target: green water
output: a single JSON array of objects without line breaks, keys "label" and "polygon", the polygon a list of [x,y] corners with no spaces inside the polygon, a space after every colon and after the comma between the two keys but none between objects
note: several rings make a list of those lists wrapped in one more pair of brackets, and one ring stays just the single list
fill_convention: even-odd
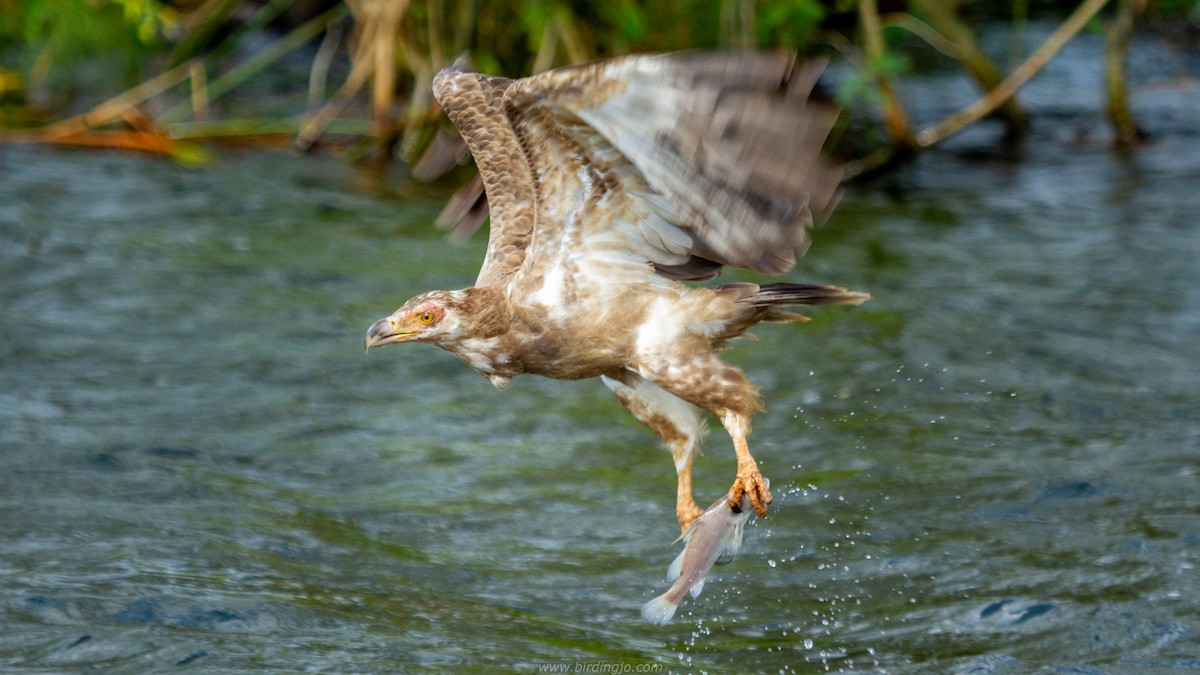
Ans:
[{"label": "green water", "polygon": [[[419,344],[361,353],[366,326],[419,290],[469,285],[482,255],[482,238],[460,248],[445,244],[429,224],[453,186],[411,186],[399,172],[380,181],[330,158],[223,152],[217,166],[196,171],[149,158],[0,146],[0,669],[10,672],[535,672],[544,664],[693,672],[1175,672],[1200,670],[1200,398],[1200,227],[1200,141],[1193,129],[1125,156],[1044,133],[1015,161],[972,150],[970,137],[878,184],[854,186],[791,279],[842,284],[875,295],[861,308],[820,308],[806,326],[768,326],[728,355],[761,385],[767,406],[750,441],[777,496],[770,519],[750,521],[742,553],[664,628],[641,623],[639,605],[665,589],[662,577],[674,553],[674,477],[669,457],[598,383],[519,379],[502,394],[445,352]],[[706,504],[727,488],[735,467],[727,439],[715,432],[696,468],[698,501]]]}]

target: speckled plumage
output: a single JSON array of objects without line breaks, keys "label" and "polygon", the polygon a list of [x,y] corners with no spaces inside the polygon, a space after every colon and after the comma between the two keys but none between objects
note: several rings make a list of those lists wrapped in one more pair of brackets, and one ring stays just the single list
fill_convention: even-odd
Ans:
[{"label": "speckled plumage", "polygon": [[717,349],[758,322],[803,320],[781,306],[862,302],[868,296],[829,286],[743,283],[704,287],[681,284],[680,280],[712,278],[724,264],[772,274],[785,273],[808,244],[806,229],[827,215],[836,201],[839,172],[819,154],[836,113],[807,99],[824,65],[796,64],[793,53],[771,52],[726,54],[689,53],[627,57],[511,80],[447,68],[434,79],[435,95],[473,154],[486,192],[491,218],[490,244],[474,288],[421,294],[369,329],[366,346],[407,341],[430,341],[452,352],[499,388],[525,372],[564,380],[601,376],[625,406],[671,448],[679,478],[676,512],[683,528],[701,513],[691,495],[691,464],[703,433],[700,409],[711,411],[731,435],[739,465],[729,503],[740,504],[744,493],[764,516],[771,494],[745,443],[753,413],[761,407],[758,394],[741,370],[720,360]]}]

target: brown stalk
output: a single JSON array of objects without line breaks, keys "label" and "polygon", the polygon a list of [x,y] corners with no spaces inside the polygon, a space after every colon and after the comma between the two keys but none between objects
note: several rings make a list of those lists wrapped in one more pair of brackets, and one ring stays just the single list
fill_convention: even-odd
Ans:
[{"label": "brown stalk", "polygon": [[1144,10],[1147,0],[1118,0],[1116,15],[1105,29],[1106,55],[1106,110],[1114,131],[1114,144],[1123,147],[1131,147],[1143,140],[1144,134],[1135,121],[1130,109],[1126,73],[1126,58],[1132,39],[1136,16]]},{"label": "brown stalk", "polygon": [[921,131],[917,136],[917,142],[920,147],[927,147],[939,142],[990,113],[1006,101],[1031,78],[1105,6],[1109,0],[1085,0],[1046,40],[1040,47],[1015,69],[995,88],[966,108],[935,125]]},{"label": "brown stalk", "polygon": [[[877,88],[883,100],[883,121],[889,137],[891,146],[899,151],[903,152],[915,147],[908,116],[893,86],[891,79],[878,71],[875,76]],[[874,68],[882,61],[885,49],[881,23],[876,0],[859,0],[858,7],[860,26],[863,36],[864,49],[868,66]]]},{"label": "brown stalk", "polygon": [[[966,71],[974,78],[982,92],[994,90],[1002,81],[1001,73],[980,46],[971,27],[958,16],[958,10],[961,0],[912,0],[912,8],[924,18],[943,36],[956,47],[955,57]],[[1027,117],[1013,96],[1005,99],[994,112],[1004,120],[1011,135],[1020,134],[1028,125]]]}]

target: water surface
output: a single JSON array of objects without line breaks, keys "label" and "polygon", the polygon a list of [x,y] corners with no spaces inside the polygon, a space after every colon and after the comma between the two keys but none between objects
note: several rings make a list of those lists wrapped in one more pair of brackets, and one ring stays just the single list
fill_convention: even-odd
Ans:
[{"label": "water surface", "polygon": [[[742,553],[664,628],[641,623],[638,606],[666,588],[661,578],[672,556],[674,477],[669,457],[598,383],[519,379],[502,394],[449,355],[421,344],[361,353],[364,329],[416,291],[471,283],[484,242],[449,247],[429,224],[453,186],[417,187],[398,174],[381,183],[333,159],[252,152],[223,154],[215,167],[196,171],[149,158],[0,146],[0,667],[7,671],[455,672],[536,671],[541,664],[626,664],[686,672],[1138,672],[1199,670],[1200,339],[1199,135],[1175,120],[1173,103],[1156,109],[1167,135],[1135,153],[1116,154],[1071,123],[1044,127],[1012,158],[993,152],[986,125],[880,183],[854,186],[791,279],[843,284],[875,295],[861,308],[822,308],[806,326],[768,326],[728,355],[761,385],[767,405],[750,440],[777,497],[770,519],[750,521]],[[696,468],[698,501],[706,504],[726,489],[735,465],[718,426]]]}]

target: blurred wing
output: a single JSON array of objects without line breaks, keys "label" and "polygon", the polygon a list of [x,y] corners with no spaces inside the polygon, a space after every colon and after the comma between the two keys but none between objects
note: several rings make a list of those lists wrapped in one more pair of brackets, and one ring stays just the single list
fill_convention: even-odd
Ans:
[{"label": "blurred wing", "polygon": [[513,280],[517,294],[532,302],[573,311],[579,300],[577,292],[591,293],[589,299],[596,302],[627,290],[626,284],[642,284],[655,279],[654,265],[683,265],[689,261],[695,239],[658,210],[657,197],[638,170],[602,136],[571,113],[542,98],[524,99],[521,91],[514,102],[512,94],[523,81],[514,84],[507,99],[510,120],[525,149],[536,179],[536,212],[533,236],[522,268]]},{"label": "blurred wing", "polygon": [[808,244],[806,229],[835,205],[840,172],[819,155],[837,112],[806,101],[825,64],[818,62],[798,66],[789,52],[719,54],[691,53],[630,57],[551,71],[512,83],[504,97],[505,111],[524,146],[537,179],[537,214],[530,256],[565,261],[598,254],[615,262],[649,262],[669,279],[710,277],[722,264],[775,274],[787,271]]},{"label": "blurred wing", "polygon": [[459,66],[452,66],[441,71],[434,79],[434,96],[458,129],[473,157],[483,183],[491,222],[487,252],[475,286],[502,286],[522,264],[531,236],[534,219],[534,185],[528,162],[517,137],[504,114],[503,95],[513,80],[467,72]]}]

